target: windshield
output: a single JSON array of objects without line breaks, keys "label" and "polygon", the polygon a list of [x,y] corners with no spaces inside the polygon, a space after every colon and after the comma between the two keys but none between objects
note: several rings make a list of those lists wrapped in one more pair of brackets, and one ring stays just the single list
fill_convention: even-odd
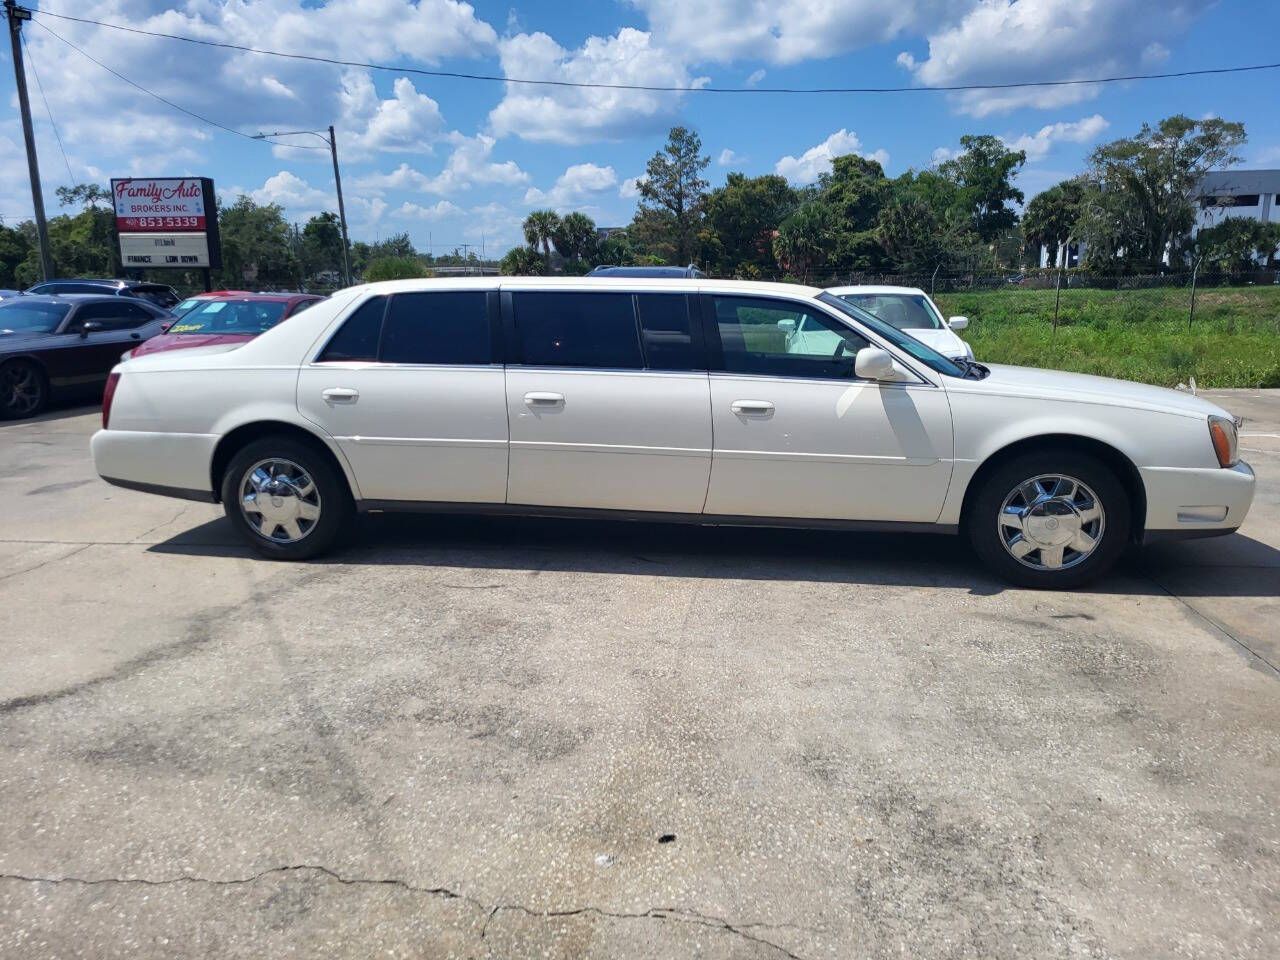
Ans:
[{"label": "windshield", "polygon": [[824,292],[818,295],[817,299],[856,320],[897,347],[934,370],[945,375],[960,378],[965,377],[965,368],[906,333],[863,309],[856,306],[837,296]]},{"label": "windshield", "polygon": [[839,295],[841,299],[872,314],[900,330],[923,329],[935,330],[944,328],[940,318],[933,310],[924,294],[890,293],[849,293]]},{"label": "windshield", "polygon": [[49,333],[55,330],[70,310],[70,304],[62,303],[30,303],[15,299],[0,302],[0,334],[25,333]]},{"label": "windshield", "polygon": [[180,318],[169,330],[169,334],[236,334],[257,335],[275,325],[283,314],[286,304],[282,301],[211,301],[200,304]]},{"label": "windshield", "polygon": [[178,317],[184,316],[202,304],[209,302],[206,298],[190,298],[180,302],[171,309],[171,313]]}]

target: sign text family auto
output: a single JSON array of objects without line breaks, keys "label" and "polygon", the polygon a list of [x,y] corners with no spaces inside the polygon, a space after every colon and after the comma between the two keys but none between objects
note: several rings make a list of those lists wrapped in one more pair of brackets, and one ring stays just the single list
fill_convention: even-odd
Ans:
[{"label": "sign text family auto", "polygon": [[112,179],[111,184],[123,266],[127,268],[194,268],[221,267],[213,183],[210,178],[183,178],[152,178]]}]

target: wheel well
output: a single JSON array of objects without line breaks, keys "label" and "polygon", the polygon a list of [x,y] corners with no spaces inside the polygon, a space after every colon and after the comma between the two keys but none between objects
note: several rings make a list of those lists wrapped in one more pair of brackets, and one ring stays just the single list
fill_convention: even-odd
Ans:
[{"label": "wheel well", "polygon": [[215,500],[220,498],[223,475],[230,461],[240,449],[252,442],[267,436],[283,435],[307,445],[326,458],[339,476],[346,483],[346,472],[326,443],[309,430],[290,423],[278,421],[257,421],[240,426],[223,436],[216,447],[212,459],[210,477]]},{"label": "wheel well", "polygon": [[14,362],[22,361],[31,364],[37,371],[45,381],[47,386],[49,382],[49,378],[47,370],[45,366],[38,357],[26,355],[7,356],[0,364],[0,366],[8,365]]},{"label": "wheel well", "polygon": [[1067,434],[1037,436],[1015,442],[990,455],[973,475],[966,490],[961,511],[962,523],[968,515],[970,504],[991,472],[1010,458],[1031,452],[1068,449],[1088,454],[1103,462],[1113,469],[1129,497],[1132,516],[1131,538],[1138,542],[1145,528],[1146,500],[1145,489],[1141,476],[1133,462],[1123,453],[1109,444],[1090,438]]}]

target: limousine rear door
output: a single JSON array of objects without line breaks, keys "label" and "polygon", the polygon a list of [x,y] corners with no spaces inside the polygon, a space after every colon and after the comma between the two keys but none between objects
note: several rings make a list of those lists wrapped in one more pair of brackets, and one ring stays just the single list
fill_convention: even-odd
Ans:
[{"label": "limousine rear door", "polygon": [[690,309],[690,297],[682,293],[528,289],[516,287],[502,293],[504,325],[507,333],[507,407],[510,429],[508,501],[513,504],[687,514],[702,512],[711,466],[711,422],[708,379],[703,358],[700,326]]},{"label": "limousine rear door", "polygon": [[494,351],[498,322],[497,294],[473,289],[402,293],[368,299],[345,320],[314,361],[299,371],[297,399],[299,411],[334,437],[351,466],[365,501],[463,503],[503,503],[506,495],[507,423],[503,368]]}]

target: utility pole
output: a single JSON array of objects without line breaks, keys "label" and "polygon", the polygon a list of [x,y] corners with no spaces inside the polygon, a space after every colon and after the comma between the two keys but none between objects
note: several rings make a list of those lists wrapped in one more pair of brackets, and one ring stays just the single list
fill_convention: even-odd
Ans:
[{"label": "utility pole", "polygon": [[35,221],[40,251],[43,279],[48,280],[54,277],[54,268],[51,254],[35,143],[21,45],[21,23],[31,19],[31,11],[16,5],[15,0],[4,0],[10,35],[15,77],[29,169]]},{"label": "utility pole", "polygon": [[[305,130],[267,133],[257,133],[252,139],[268,140],[273,137],[290,136],[305,134],[314,135],[322,139],[328,144],[331,154],[335,178],[335,186],[338,204],[343,245],[342,256],[344,285],[351,286],[351,280],[347,223],[341,185],[334,127],[330,125],[326,134],[319,131]],[[6,4],[11,0],[5,0]]]},{"label": "utility pole", "polygon": [[343,243],[343,259],[344,281],[346,286],[351,286],[351,277],[349,261],[347,223],[341,186],[335,134],[333,125],[328,126],[328,136],[333,164]]}]

